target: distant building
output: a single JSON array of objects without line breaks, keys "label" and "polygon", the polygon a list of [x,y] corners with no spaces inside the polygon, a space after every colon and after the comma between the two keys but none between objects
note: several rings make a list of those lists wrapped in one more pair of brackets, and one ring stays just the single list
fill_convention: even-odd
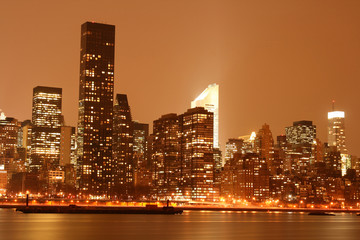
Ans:
[{"label": "distant building", "polygon": [[217,84],[211,84],[193,101],[191,103],[191,108],[199,107],[203,107],[214,114],[214,121],[213,126],[214,124],[213,130],[214,128],[213,137],[214,141],[213,144],[214,148],[219,148],[219,85]]},{"label": "distant building", "polygon": [[304,121],[298,121],[293,123],[293,126],[287,127],[286,128],[286,138],[287,142],[293,145],[312,145],[314,140],[316,137],[316,126],[310,121],[302,120]]},{"label": "distant building", "polygon": [[31,146],[31,155],[30,170],[36,172],[40,170],[53,170],[59,166],[60,154],[60,137],[61,127],[63,123],[62,110],[62,89],[50,87],[38,86],[33,89],[32,121],[33,125],[32,129]]},{"label": "distant building", "polygon": [[334,146],[343,154],[347,154],[347,150],[345,142],[346,138],[345,137],[345,112],[341,111],[331,111],[333,112],[328,112],[328,142],[329,146]]},{"label": "distant building", "polygon": [[271,172],[275,173],[275,168],[273,168],[274,156],[274,142],[273,138],[272,133],[268,124],[264,124],[260,130],[258,132],[255,139],[255,147],[258,153],[260,158],[265,160]]},{"label": "distant building", "polygon": [[19,129],[18,136],[18,152],[21,148],[23,152],[23,156],[21,156],[19,157],[23,160],[27,170],[28,172],[31,160],[31,147],[32,129],[32,125],[31,120],[26,120],[21,123],[21,128]]},{"label": "distant building", "polygon": [[312,150],[314,142],[316,138],[316,126],[310,121],[298,121],[293,123],[294,126],[286,127],[286,140],[289,145],[287,156],[287,161],[286,165],[291,165],[291,173],[299,175],[307,175],[310,171],[310,167],[314,162],[314,156]]},{"label": "distant building", "polygon": [[64,183],[65,181],[65,172],[63,171],[49,171],[49,177],[48,175],[49,183]]},{"label": "distant building", "polygon": [[127,97],[125,94],[117,94],[115,99],[113,125],[113,164],[115,184],[115,194],[119,196],[121,195],[126,198],[131,195],[133,195],[134,185],[134,177],[133,142],[133,130],[132,119]]},{"label": "distant building", "polygon": [[61,127],[60,144],[60,166],[65,166],[71,164],[75,166],[77,165],[76,162],[76,144],[75,127],[67,126],[63,126]]},{"label": "distant building", "polygon": [[343,111],[335,111],[334,108],[334,104],[333,106],[333,110],[332,112],[328,112],[328,143],[330,147],[333,146],[337,148],[337,149],[341,154],[341,169],[343,177],[346,173],[347,169],[351,168],[351,156],[348,155],[348,152],[346,147],[345,128],[345,112]]},{"label": "distant building", "polygon": [[13,118],[6,117],[5,119],[1,120],[0,121],[0,165],[2,160],[4,162],[8,159],[15,159],[17,156],[17,139],[18,133],[20,126],[20,124],[17,119]]},{"label": "distant building", "polygon": [[270,198],[269,185],[269,173],[265,159],[259,158],[259,153],[247,153],[243,154],[239,153],[235,153],[233,158],[228,161],[225,165],[222,173],[221,196],[226,197],[256,202],[261,202],[265,201]]},{"label": "distant building", "polygon": [[229,160],[233,158],[235,153],[240,153],[242,152],[242,148],[244,140],[245,139],[235,138],[229,138],[225,146],[225,163],[229,161]]},{"label": "distant building", "polygon": [[78,164],[81,168],[80,190],[86,195],[90,194],[96,197],[111,197],[115,184],[114,168],[118,167],[112,162],[113,113],[114,71],[115,28],[116,26],[91,22],[85,22],[81,27],[80,75],[79,98],[78,138]]},{"label": "distant building", "polygon": [[151,159],[148,159],[148,144],[147,142],[149,134],[149,124],[141,123],[133,121],[133,150],[134,172],[134,179],[135,191],[137,195],[142,195],[142,196],[146,195],[150,193],[150,186],[152,185],[151,174]]}]

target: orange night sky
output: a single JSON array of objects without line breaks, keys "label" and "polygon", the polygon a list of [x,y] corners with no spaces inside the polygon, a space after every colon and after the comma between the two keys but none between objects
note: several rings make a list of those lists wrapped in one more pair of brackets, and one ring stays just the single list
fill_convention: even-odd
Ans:
[{"label": "orange night sky", "polygon": [[8,117],[14,117],[20,120],[31,119],[32,88],[39,85],[63,88],[63,112],[66,124],[76,126],[77,117],[79,77],[80,25],[88,20],[116,25],[115,93],[127,93],[134,120],[149,123],[168,112],[183,113],[190,106],[190,102],[211,83],[218,83],[220,87],[220,140],[223,150],[227,138],[245,135],[258,130],[264,122],[269,124],[274,136],[285,133],[285,127],[298,120],[312,120],[317,125],[318,135],[323,143],[327,141],[327,111],[331,110],[331,100],[336,99],[336,109],[346,111],[346,134],[349,153],[360,156],[360,96],[360,0],[339,1],[325,0],[253,0],[249,1],[237,0],[197,0],[89,1],[34,1],[3,1],[0,10],[1,48],[0,69],[0,107]]}]

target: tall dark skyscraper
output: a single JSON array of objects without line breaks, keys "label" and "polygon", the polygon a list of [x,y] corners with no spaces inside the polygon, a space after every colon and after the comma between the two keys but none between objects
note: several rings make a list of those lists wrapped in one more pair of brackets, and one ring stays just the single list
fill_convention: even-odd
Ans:
[{"label": "tall dark skyscraper", "polygon": [[79,104],[78,133],[78,163],[80,166],[80,187],[83,193],[98,196],[110,196],[114,185],[114,165],[112,161],[113,111],[114,67],[115,26],[90,22],[86,22],[81,27],[80,73]]},{"label": "tall dark skyscraper", "polygon": [[134,184],[134,175],[133,152],[133,128],[130,107],[128,103],[127,95],[123,94],[117,94],[116,96],[114,108],[113,131],[113,160],[115,180],[115,194],[123,198],[127,198],[133,194]]},{"label": "tall dark skyscraper", "polygon": [[[166,199],[183,193],[179,192],[180,175],[181,173],[180,148],[180,143],[179,138],[181,133],[180,132],[179,117],[173,113],[171,114],[167,114],[158,119],[153,122],[153,132],[154,136],[153,147],[153,155],[152,159],[153,165],[153,183],[155,196],[161,199]],[[190,189],[188,193],[190,196]]]},{"label": "tall dark skyscraper", "polygon": [[49,87],[38,86],[33,89],[32,121],[33,125],[31,145],[31,154],[30,171],[37,171],[41,169],[46,170],[53,170],[59,165],[60,153],[60,137],[61,127],[63,123],[62,110],[62,89]]}]

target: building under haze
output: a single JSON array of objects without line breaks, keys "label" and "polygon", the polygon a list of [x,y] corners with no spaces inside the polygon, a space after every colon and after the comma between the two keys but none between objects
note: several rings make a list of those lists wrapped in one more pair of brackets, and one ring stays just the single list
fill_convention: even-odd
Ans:
[{"label": "building under haze", "polygon": [[215,181],[216,181],[214,172],[215,168],[213,140],[213,128],[214,114],[202,107],[198,107],[190,109],[179,117],[179,122],[181,130],[181,173],[180,190],[184,196],[189,196],[194,200],[202,200],[211,201],[218,197],[218,191],[215,187]]},{"label": "building under haze", "polygon": [[60,141],[61,127],[63,123],[62,108],[62,89],[50,87],[38,86],[33,89],[32,119],[32,123],[31,152],[30,170],[36,172],[40,170],[44,170],[44,172],[54,169],[59,166],[60,156]]},{"label": "building under haze", "polygon": [[328,143],[329,147],[335,147],[338,152],[340,152],[341,156],[341,169],[342,175],[346,174],[347,169],[351,167],[351,158],[348,154],[348,153],[345,142],[346,138],[345,137],[345,112],[343,111],[335,111],[334,108],[334,104],[333,106],[333,111],[329,112],[328,113]]},{"label": "building under haze", "polygon": [[153,122],[153,133],[154,137],[152,145],[152,153],[153,185],[154,186],[153,191],[156,197],[163,199],[173,198],[177,195],[181,195],[181,191],[179,191],[180,179],[182,168],[181,170],[180,147],[180,137],[181,135],[178,115],[174,113],[167,114],[158,119]]},{"label": "building under haze", "polygon": [[81,27],[80,71],[79,102],[78,131],[78,163],[81,167],[81,173],[80,188],[83,193],[99,196],[110,196],[115,183],[113,170],[115,166],[112,161],[113,96],[114,88],[114,61],[115,39],[115,26],[91,22],[86,22]]},{"label": "building under haze", "polygon": [[328,112],[328,142],[329,146],[335,146],[339,152],[340,151],[343,154],[347,154],[347,150],[345,142],[345,112],[341,111],[331,111],[333,112]]},{"label": "building under haze", "polygon": [[126,198],[133,194],[134,184],[134,174],[133,151],[133,128],[130,107],[128,103],[127,95],[123,94],[117,94],[116,96],[114,108],[113,129],[113,160],[115,183],[115,195],[121,195]]},{"label": "building under haze", "polygon": [[191,103],[191,108],[199,107],[203,107],[214,114],[214,121],[213,126],[214,124],[213,130],[214,128],[213,137],[214,141],[213,144],[214,148],[219,148],[219,85],[217,84],[211,84],[193,101]]}]

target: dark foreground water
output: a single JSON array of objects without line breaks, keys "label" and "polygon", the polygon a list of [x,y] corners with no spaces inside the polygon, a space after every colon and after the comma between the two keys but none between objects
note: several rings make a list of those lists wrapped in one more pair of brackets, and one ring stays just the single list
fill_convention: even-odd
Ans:
[{"label": "dark foreground water", "polygon": [[185,212],[181,215],[85,215],[53,214],[24,214],[8,209],[0,209],[0,240],[16,240],[20,239],[37,240],[90,240],[95,239],[102,240],[115,239],[120,240],[129,239],[162,240],[171,239],[178,240],[204,239],[209,240],[214,239],[218,240],[227,239],[255,239],[259,240],[266,239],[314,239],[318,240],[325,239],[360,239],[360,217],[353,214],[337,214],[337,216],[311,216],[299,213],[249,213],[233,212],[229,213],[217,212],[203,212],[191,211]]}]

